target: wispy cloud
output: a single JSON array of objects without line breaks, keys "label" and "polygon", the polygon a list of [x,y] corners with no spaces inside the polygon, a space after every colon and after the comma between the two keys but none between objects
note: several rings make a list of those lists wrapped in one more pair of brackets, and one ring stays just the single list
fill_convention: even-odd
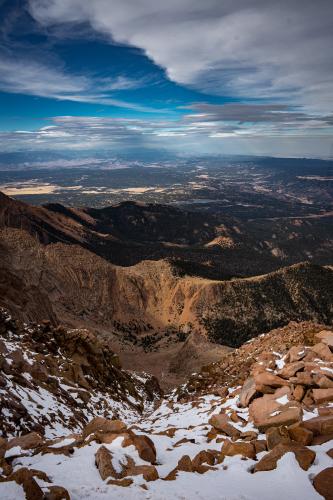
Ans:
[{"label": "wispy cloud", "polygon": [[107,36],[112,40],[142,48],[151,59],[164,68],[171,79],[183,84],[194,85],[213,93],[259,99],[265,98],[282,99],[289,104],[301,104],[309,109],[322,111],[328,108],[332,111],[333,79],[333,60],[330,53],[333,42],[333,3],[329,0],[279,0],[240,0],[236,1],[226,0],[170,0],[164,3],[148,0],[137,2],[129,0],[38,0],[29,0],[31,13],[38,22],[46,26],[59,24],[88,22],[95,31]]},{"label": "wispy cloud", "polygon": [[146,84],[148,79],[135,79],[120,75],[113,78],[100,78],[95,76],[83,75],[77,75],[66,72],[62,67],[53,67],[42,62],[11,56],[0,54],[0,90],[11,93],[27,94],[42,97],[77,102],[99,104],[124,108],[131,109],[142,112],[155,112],[155,109],[130,102],[115,97],[112,93],[140,87]]}]

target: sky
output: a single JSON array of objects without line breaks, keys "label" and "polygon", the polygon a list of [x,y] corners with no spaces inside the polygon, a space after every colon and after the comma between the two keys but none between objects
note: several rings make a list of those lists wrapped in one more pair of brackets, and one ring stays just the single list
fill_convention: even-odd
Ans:
[{"label": "sky", "polygon": [[113,152],[154,150],[185,154],[237,154],[333,157],[333,0],[8,0],[0,0],[0,152],[33,151],[66,151],[70,152],[105,151]]}]

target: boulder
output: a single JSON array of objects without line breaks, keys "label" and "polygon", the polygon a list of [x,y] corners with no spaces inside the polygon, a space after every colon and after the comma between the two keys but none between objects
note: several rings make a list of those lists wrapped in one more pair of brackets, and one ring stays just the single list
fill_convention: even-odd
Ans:
[{"label": "boulder", "polygon": [[313,398],[316,404],[320,404],[324,402],[326,402],[333,401],[333,388],[329,388],[327,389],[313,389]]},{"label": "boulder", "polygon": [[263,471],[267,471],[271,470],[276,469],[277,465],[277,461],[285,454],[289,452],[293,452],[297,461],[302,469],[306,471],[310,467],[314,460],[316,456],[315,452],[298,443],[291,442],[289,443],[281,443],[279,444],[269,452],[255,465],[254,472]]},{"label": "boulder", "polygon": [[200,471],[200,466],[203,464],[207,464],[212,467],[215,463],[216,458],[214,453],[208,450],[202,450],[193,458],[192,463],[193,471],[201,472]]},{"label": "boulder", "polygon": [[16,437],[10,440],[7,445],[7,450],[8,450],[14,447],[20,447],[24,450],[33,449],[38,447],[42,445],[43,443],[43,439],[41,435],[35,432],[32,432],[22,436]]},{"label": "boulder", "polygon": [[156,462],[156,451],[155,446],[152,440],[148,437],[144,435],[135,435],[131,438],[133,439],[133,443],[136,448],[141,459],[151,463],[151,464],[155,464]]},{"label": "boulder", "polygon": [[126,470],[126,475],[129,476],[142,475],[145,480],[149,482],[152,481],[159,479],[159,476],[156,467],[152,465],[136,465]]},{"label": "boulder", "polygon": [[280,427],[271,427],[266,430],[266,436],[267,448],[268,450],[272,450],[277,444],[282,443],[289,443],[291,440],[287,427],[283,426],[278,426]]},{"label": "boulder", "polygon": [[255,459],[256,457],[255,447],[253,443],[244,441],[242,442],[233,442],[227,439],[222,446],[221,453],[226,456],[230,456],[241,455],[242,457],[246,457],[251,459]]},{"label": "boulder", "polygon": [[11,474],[7,479],[9,481],[14,481],[23,487],[25,494],[26,500],[44,500],[44,495],[42,490],[36,481],[33,476],[33,472],[26,468],[20,468]]},{"label": "boulder", "polygon": [[290,363],[285,365],[282,369],[277,372],[277,375],[283,378],[288,379],[293,376],[299,371],[305,368],[303,367],[305,366],[303,361],[295,361],[297,362]]},{"label": "boulder", "polygon": [[82,437],[85,438],[91,434],[98,431],[112,433],[120,433],[126,431],[127,427],[121,420],[112,420],[101,417],[96,417],[88,423],[83,430]]},{"label": "boulder", "polygon": [[191,472],[193,471],[193,467],[192,462],[189,456],[187,455],[185,455],[178,461],[177,468],[180,471]]},{"label": "boulder", "polygon": [[256,385],[253,377],[249,377],[244,383],[242,387],[241,391],[239,395],[239,405],[242,407],[247,407],[252,400],[255,396],[256,392]]},{"label": "boulder", "polygon": [[270,395],[267,394],[260,398],[255,399],[250,405],[249,410],[249,414],[255,425],[260,431],[264,431],[270,427],[285,425],[287,426],[300,421],[302,417],[302,410],[301,405],[297,402],[288,400],[291,396],[291,392],[289,387],[284,387],[277,390],[274,394]]},{"label": "boulder", "polygon": [[292,394],[294,399],[299,402],[301,402],[305,394],[305,390],[303,386],[301,385],[296,385],[294,389]]},{"label": "boulder", "polygon": [[45,493],[45,500],[70,500],[70,496],[68,492],[65,488],[58,486],[49,486],[48,488],[48,492]]},{"label": "boulder", "polygon": [[311,445],[313,438],[313,432],[310,430],[303,427],[299,422],[288,427],[288,429],[289,435],[292,441],[295,441],[300,443],[306,446]]},{"label": "boulder", "polygon": [[324,342],[320,342],[311,347],[311,350],[321,359],[325,361],[332,362],[333,362],[333,354],[327,344],[323,343]]},{"label": "boulder", "polygon": [[329,415],[327,416],[320,416],[304,421],[302,424],[303,427],[313,432],[314,436],[320,435],[324,435],[333,433],[333,415]]},{"label": "boulder", "polygon": [[95,463],[99,471],[102,480],[104,480],[111,476],[116,479],[121,477],[121,474],[117,473],[113,465],[112,460],[112,454],[105,446],[101,446],[97,451],[95,455]]},{"label": "boulder", "polygon": [[286,380],[278,376],[266,371],[262,372],[254,375],[254,379],[256,390],[259,392],[264,392],[266,386],[270,387],[271,388],[276,388],[289,385],[289,381]]},{"label": "boulder", "polygon": [[121,479],[109,479],[107,483],[109,485],[114,485],[123,487],[127,487],[133,484],[133,479],[128,478],[125,478]]},{"label": "boulder", "polygon": [[298,361],[299,361],[304,358],[307,352],[307,349],[303,346],[299,345],[301,346],[293,346],[288,352],[285,358],[286,362],[292,363]]},{"label": "boulder", "polygon": [[311,387],[316,386],[316,384],[310,372],[304,372],[297,372],[295,377],[290,377],[289,382],[296,385],[301,385]]},{"label": "boulder", "polygon": [[242,433],[232,425],[230,423],[227,415],[225,414],[218,414],[212,416],[209,421],[209,424],[219,431],[220,431],[227,435],[233,439],[238,439]]},{"label": "boulder", "polygon": [[330,467],[323,470],[313,478],[313,485],[316,491],[323,497],[327,500],[333,500],[333,467]]},{"label": "boulder", "polygon": [[333,448],[332,448],[326,452],[329,457],[333,459]]},{"label": "boulder", "polygon": [[315,338],[320,342],[325,344],[326,345],[331,349],[333,349],[333,332],[328,330],[325,330],[315,334]]},{"label": "boulder", "polygon": [[319,375],[317,379],[316,380],[317,385],[322,389],[333,389],[333,380],[324,375],[322,376]]}]

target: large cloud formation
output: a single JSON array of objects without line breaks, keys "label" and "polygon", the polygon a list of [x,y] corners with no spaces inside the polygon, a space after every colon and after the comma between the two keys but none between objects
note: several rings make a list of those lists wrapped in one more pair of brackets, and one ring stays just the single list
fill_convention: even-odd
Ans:
[{"label": "large cloud formation", "polygon": [[113,41],[140,47],[157,64],[165,68],[169,78],[181,84],[194,85],[202,89],[219,94],[253,98],[281,99],[285,102],[303,105],[314,112],[322,112],[332,108],[333,82],[333,59],[331,55],[333,44],[333,2],[329,0],[172,0],[165,2],[151,0],[29,0],[31,13],[38,22],[46,26],[67,23],[90,23],[93,29],[107,36]]}]

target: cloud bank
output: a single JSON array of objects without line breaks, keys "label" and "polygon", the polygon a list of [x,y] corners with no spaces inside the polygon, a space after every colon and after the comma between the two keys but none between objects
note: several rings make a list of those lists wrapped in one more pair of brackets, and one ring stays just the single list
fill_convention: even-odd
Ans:
[{"label": "cloud bank", "polygon": [[54,0],[30,0],[30,12],[38,22],[45,26],[67,23],[90,23],[93,29],[114,41],[140,47],[157,64],[165,69],[169,78],[181,84],[194,85],[201,89],[218,94],[254,98],[282,99],[289,104],[299,104],[319,113],[332,109],[333,81],[333,60],[330,53],[333,43],[333,3],[329,0],[236,0],[169,0],[165,3],[152,0]]}]

